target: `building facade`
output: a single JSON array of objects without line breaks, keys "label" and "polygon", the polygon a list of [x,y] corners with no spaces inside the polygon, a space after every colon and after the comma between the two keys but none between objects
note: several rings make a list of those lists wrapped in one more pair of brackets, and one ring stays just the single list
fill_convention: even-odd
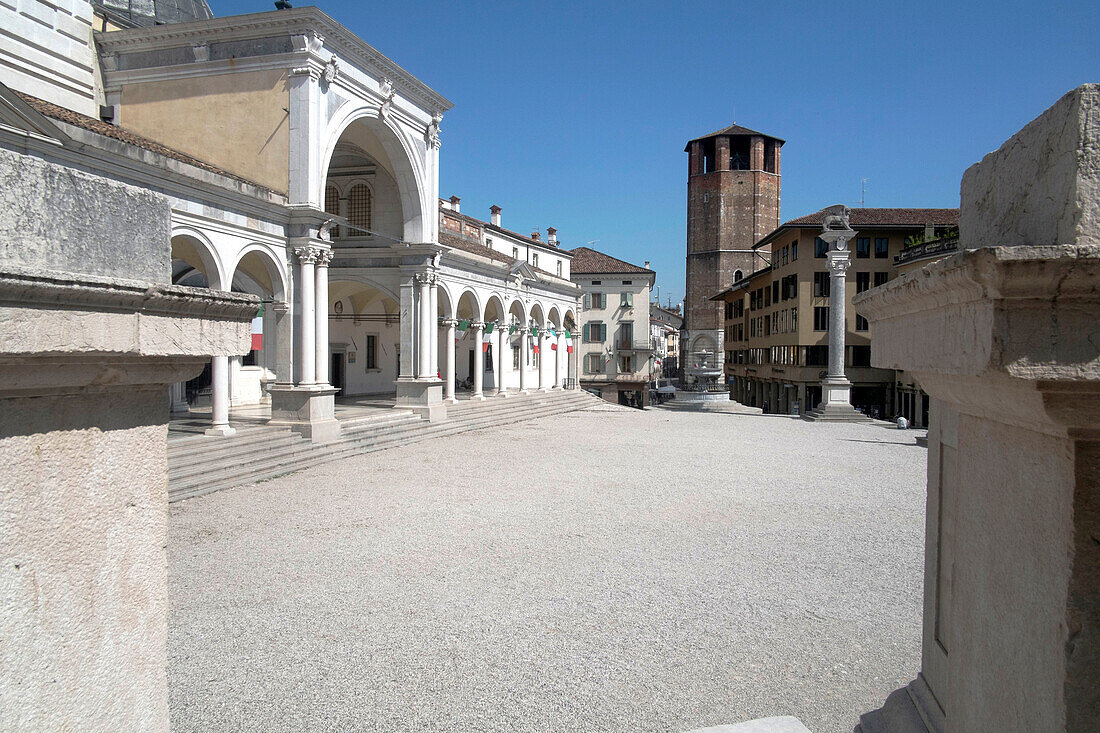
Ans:
[{"label": "building facade", "polygon": [[680,335],[683,322],[679,307],[673,309],[661,307],[658,303],[654,302],[650,304],[650,327],[651,339],[654,349],[654,359],[655,375],[668,378],[675,378],[679,371]]},{"label": "building facade", "polygon": [[[339,429],[332,412],[335,395],[394,394],[395,404],[439,420],[459,388],[459,355],[448,348],[456,333],[471,344],[474,365],[464,364],[464,380],[476,400],[515,389],[550,389],[565,383],[568,364],[536,359],[502,382],[498,353],[511,352],[515,344],[500,344],[502,330],[528,351],[566,352],[564,324],[576,322],[577,288],[569,282],[569,258],[555,248],[524,242],[523,258],[491,256],[466,244],[468,237],[441,236],[438,178],[441,122],[451,103],[321,11],[305,7],[214,19],[204,3],[151,3],[144,14],[128,4],[75,2],[70,8],[31,2],[53,23],[50,77],[29,49],[19,58],[5,55],[6,72],[26,105],[77,141],[91,143],[92,156],[108,176],[165,193],[172,209],[171,262],[173,283],[259,295],[264,307],[254,323],[254,350],[245,357],[217,357],[200,377],[172,389],[173,408],[183,410],[207,399],[212,405],[211,434],[232,434],[228,406],[269,401],[273,419],[319,441]],[[64,158],[66,150],[23,137],[12,144]],[[20,28],[26,14],[0,7],[5,27]],[[490,221],[477,237],[491,252],[494,224]]]},{"label": "building facade", "polygon": [[689,142],[685,149],[689,156],[688,172],[686,289],[680,364],[701,360],[691,356],[706,352],[714,359],[723,352],[723,321],[721,308],[711,300],[712,296],[760,267],[762,262],[753,245],[780,224],[780,153],[783,140],[735,124]]},{"label": "building facade", "polygon": [[[759,241],[756,247],[768,263],[714,297],[724,308],[725,369],[733,400],[785,414],[805,414],[821,401],[821,382],[827,369],[829,353],[829,273],[825,263],[828,246],[820,239],[822,212],[788,221]],[[906,241],[927,231],[946,232],[958,226],[958,209],[851,209],[851,225],[859,234],[850,244],[852,253],[845,288],[847,302],[860,293],[884,284],[895,276],[895,259],[905,249]],[[870,366],[871,334],[867,320],[850,304],[846,309],[846,376],[852,383],[852,405],[874,417],[889,418],[899,413],[899,398],[913,417],[922,411],[918,396],[898,397],[909,392],[899,384],[895,372]],[[925,425],[918,417],[913,423]]]},{"label": "building facade", "polygon": [[581,338],[578,346],[580,370],[579,374],[580,386],[611,402],[639,406],[648,405],[648,384],[654,375],[653,346],[650,336],[650,294],[657,274],[646,267],[640,267],[586,247],[572,249],[571,279],[583,290],[583,301],[580,313]]}]

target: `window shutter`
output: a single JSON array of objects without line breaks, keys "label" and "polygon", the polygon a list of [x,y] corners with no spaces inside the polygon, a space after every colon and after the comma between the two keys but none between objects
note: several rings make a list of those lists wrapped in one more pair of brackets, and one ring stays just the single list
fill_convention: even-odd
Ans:
[{"label": "window shutter", "polygon": [[591,308],[591,295],[585,292],[583,302],[583,308],[586,310]]}]

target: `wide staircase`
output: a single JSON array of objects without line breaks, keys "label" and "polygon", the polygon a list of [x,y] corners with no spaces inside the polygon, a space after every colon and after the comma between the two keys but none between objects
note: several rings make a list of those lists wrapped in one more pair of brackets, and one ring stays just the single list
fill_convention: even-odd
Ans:
[{"label": "wide staircase", "polygon": [[431,423],[405,410],[378,410],[377,414],[341,419],[341,438],[329,443],[314,444],[291,430],[259,425],[240,427],[235,435],[228,437],[212,437],[198,434],[170,438],[168,445],[168,479],[169,501],[177,501],[244,484],[269,479],[336,459],[416,442],[430,438],[481,429],[573,411],[602,404],[600,399],[580,390],[570,390],[487,398],[482,402],[462,401],[448,407],[448,420]]}]

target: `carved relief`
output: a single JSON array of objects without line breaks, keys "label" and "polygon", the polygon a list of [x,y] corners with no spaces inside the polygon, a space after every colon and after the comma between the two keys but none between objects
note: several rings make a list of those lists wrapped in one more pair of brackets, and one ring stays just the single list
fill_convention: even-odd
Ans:
[{"label": "carved relief", "polygon": [[395,95],[396,91],[390,79],[384,77],[379,88],[379,92],[382,98],[382,103],[380,109],[379,116],[384,118],[391,112],[393,99]]}]

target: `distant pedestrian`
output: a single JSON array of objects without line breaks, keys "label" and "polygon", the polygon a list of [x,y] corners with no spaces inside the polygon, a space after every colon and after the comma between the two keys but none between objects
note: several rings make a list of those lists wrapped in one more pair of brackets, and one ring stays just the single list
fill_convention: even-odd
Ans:
[{"label": "distant pedestrian", "polygon": [[764,401],[762,405],[762,413],[765,414],[769,414],[769,405],[767,401]]}]

